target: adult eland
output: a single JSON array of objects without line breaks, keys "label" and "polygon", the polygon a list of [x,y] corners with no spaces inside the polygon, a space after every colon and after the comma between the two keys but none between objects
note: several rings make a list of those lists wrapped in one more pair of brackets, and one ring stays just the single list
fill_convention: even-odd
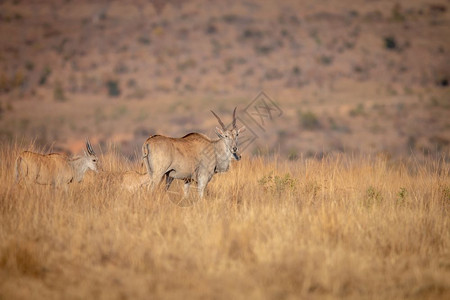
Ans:
[{"label": "adult eland", "polygon": [[224,172],[228,171],[232,157],[237,160],[241,159],[238,146],[238,138],[239,134],[245,131],[245,126],[238,129],[236,123],[236,107],[233,112],[233,119],[231,128],[228,130],[218,115],[211,111],[221,125],[214,130],[219,138],[213,140],[202,134],[198,133],[190,133],[180,138],[176,138],[159,135],[153,135],[146,140],[142,147],[144,163],[150,176],[152,189],[157,185],[161,183],[164,177],[166,178],[166,188],[167,190],[174,179],[184,180],[184,195],[187,196],[191,182],[196,182],[199,197],[203,198],[205,188],[212,178],[215,173]]}]

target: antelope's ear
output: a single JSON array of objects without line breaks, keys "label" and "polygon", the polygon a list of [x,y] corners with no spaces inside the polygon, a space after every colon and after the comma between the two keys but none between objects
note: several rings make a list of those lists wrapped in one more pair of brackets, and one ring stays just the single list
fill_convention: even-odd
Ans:
[{"label": "antelope's ear", "polygon": [[246,131],[246,127],[244,126],[242,126],[238,131],[238,133],[241,133]]},{"label": "antelope's ear", "polygon": [[215,130],[216,134],[221,138],[222,138],[224,137],[224,133],[223,132],[220,128],[216,127]]}]

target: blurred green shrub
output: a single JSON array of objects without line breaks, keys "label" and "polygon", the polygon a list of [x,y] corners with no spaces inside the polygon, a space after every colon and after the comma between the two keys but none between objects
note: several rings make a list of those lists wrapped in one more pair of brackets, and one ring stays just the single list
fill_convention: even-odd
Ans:
[{"label": "blurred green shrub", "polygon": [[106,86],[108,91],[108,95],[111,97],[117,97],[121,95],[121,91],[119,85],[118,80],[109,80],[106,82]]},{"label": "blurred green shrub", "polygon": [[302,127],[308,130],[314,130],[319,129],[322,127],[318,118],[312,111],[300,112],[302,111],[298,112],[298,116],[301,128]]}]

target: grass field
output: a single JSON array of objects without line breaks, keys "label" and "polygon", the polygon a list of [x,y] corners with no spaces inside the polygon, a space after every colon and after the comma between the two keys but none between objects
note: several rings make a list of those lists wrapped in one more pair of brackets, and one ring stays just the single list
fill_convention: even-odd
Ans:
[{"label": "grass field", "polygon": [[[42,1],[0,0],[0,299],[354,299],[450,299],[450,22],[449,0],[326,0],[206,1],[202,0]],[[202,201],[194,197],[180,200],[181,184],[174,184],[169,192],[141,190],[133,194],[126,191],[113,176],[127,170],[144,171],[139,161],[141,144],[154,133],[178,138],[194,131],[212,137],[217,123],[211,109],[228,125],[237,106],[238,125],[248,129],[239,142],[243,160],[233,162],[230,172],[215,175]],[[41,186],[14,185],[13,166],[19,151],[82,153],[88,136],[100,157],[103,173],[88,173],[84,181],[65,190]]]},{"label": "grass field", "polygon": [[[91,173],[82,184],[71,186],[69,192],[38,186],[13,186],[13,162],[22,146],[2,144],[0,150],[0,299],[166,299],[177,298],[230,299],[333,299],[337,298],[370,299],[443,299],[450,296],[450,184],[448,159],[439,159],[392,161],[385,157],[353,157],[349,155],[337,155],[318,160],[302,158],[294,162],[273,158],[247,158],[234,163],[228,173],[216,175],[208,187],[206,197],[189,207],[179,207],[169,200],[166,193],[141,191],[131,194],[93,180]],[[117,171],[140,168],[139,162],[129,162],[113,151],[101,155],[104,171]]]}]

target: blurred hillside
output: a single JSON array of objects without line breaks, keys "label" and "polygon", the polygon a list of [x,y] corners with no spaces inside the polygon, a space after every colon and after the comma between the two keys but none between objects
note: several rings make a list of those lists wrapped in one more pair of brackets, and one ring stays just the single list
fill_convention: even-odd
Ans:
[{"label": "blurred hillside", "polygon": [[[438,0],[387,1],[383,0],[313,1],[72,1],[13,1],[0,1],[0,141],[35,140],[37,144],[72,152],[80,152],[86,135],[104,148],[109,142],[117,145],[120,152],[128,156],[136,155],[145,139],[155,133],[180,136],[192,131],[200,131],[212,137],[216,120],[208,110],[213,109],[229,122],[233,107],[239,106],[239,114],[257,138],[246,150],[246,154],[279,152],[290,159],[306,156],[317,156],[336,151],[377,153],[382,151],[398,157],[413,152],[419,155],[433,155],[450,150],[450,88],[450,1]],[[263,90],[282,109],[282,115],[259,129],[242,110]]]}]

